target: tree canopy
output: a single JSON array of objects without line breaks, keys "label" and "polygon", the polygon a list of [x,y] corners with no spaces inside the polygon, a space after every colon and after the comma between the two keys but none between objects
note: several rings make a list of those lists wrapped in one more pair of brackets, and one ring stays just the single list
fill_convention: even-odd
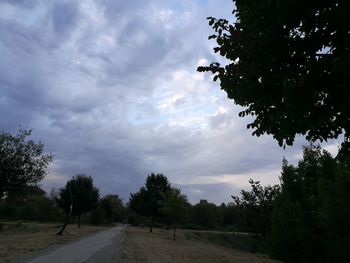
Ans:
[{"label": "tree canopy", "polygon": [[334,0],[292,1],[278,0],[266,1],[256,0],[250,1],[236,0],[233,12],[236,18],[235,23],[230,23],[226,20],[209,17],[209,23],[216,32],[208,39],[215,39],[218,46],[213,49],[229,62],[224,66],[216,62],[204,67],[199,67],[198,71],[208,71],[214,73],[214,81],[219,80],[221,87],[236,104],[246,108],[238,116],[243,117],[247,115],[255,116],[254,121],[247,126],[253,130],[253,135],[271,134],[282,145],[292,145],[297,134],[305,135],[311,141],[337,138],[340,134],[345,133],[345,142],[350,140],[350,98],[348,94],[350,79],[350,25],[349,21],[350,7],[350,1]]},{"label": "tree canopy", "polygon": [[349,155],[341,160],[332,157],[331,154],[317,146],[313,145],[304,148],[303,157],[296,166],[290,165],[284,159],[281,176],[281,191],[275,202],[272,215],[270,242],[270,249],[273,256],[286,262],[348,262],[350,254],[350,209],[349,205],[350,195],[350,160]]},{"label": "tree canopy", "polygon": [[30,130],[20,130],[17,135],[12,135],[9,133],[2,131],[0,134],[0,199],[5,196],[9,199],[25,195],[27,191],[30,187],[35,185],[44,178],[47,173],[47,167],[50,162],[53,161],[53,155],[43,153],[44,145],[40,142],[37,143],[32,140],[27,140],[27,137],[31,135],[32,131]]},{"label": "tree canopy", "polygon": [[161,203],[164,199],[165,193],[171,189],[171,186],[166,176],[162,174],[157,174],[151,173],[146,179],[145,186],[140,188],[140,190],[130,196],[130,207],[136,212],[142,215],[151,217],[151,223],[150,232],[152,232],[153,222],[155,217],[160,215],[160,209]]},{"label": "tree canopy", "polygon": [[187,204],[188,204],[186,195],[181,194],[181,190],[178,188],[171,188],[171,189],[167,191],[164,195],[164,200],[160,202],[160,210],[167,218],[167,219],[171,221],[173,228],[173,240],[177,239],[176,238],[176,229],[179,222],[184,216]]},{"label": "tree canopy", "polygon": [[[88,212],[97,207],[99,198],[99,191],[93,184],[93,180],[91,176],[87,176],[84,174],[79,174],[70,180],[69,180],[64,188],[59,189],[59,198],[57,198],[57,202],[59,206],[64,210],[66,214],[72,212],[72,215],[78,215],[78,224],[80,227],[80,216],[84,213]],[[72,205],[72,210],[70,209]]]}]

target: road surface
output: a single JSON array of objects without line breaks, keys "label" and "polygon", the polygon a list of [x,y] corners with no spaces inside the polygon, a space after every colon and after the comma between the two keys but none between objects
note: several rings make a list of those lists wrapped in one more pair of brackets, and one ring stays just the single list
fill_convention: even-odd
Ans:
[{"label": "road surface", "polygon": [[108,263],[112,262],[114,263],[118,262],[117,256],[123,236],[122,231],[123,227],[119,226],[102,231],[92,236],[88,237],[67,245],[65,245],[54,250],[35,257],[35,258],[22,262],[31,263]]}]

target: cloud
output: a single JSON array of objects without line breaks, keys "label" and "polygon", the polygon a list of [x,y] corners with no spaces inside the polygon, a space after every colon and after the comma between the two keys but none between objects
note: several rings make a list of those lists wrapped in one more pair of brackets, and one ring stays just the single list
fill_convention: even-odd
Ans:
[{"label": "cloud", "polygon": [[295,147],[283,151],[270,136],[252,137],[246,127],[249,120],[236,117],[241,108],[235,106],[211,79],[209,75],[196,72],[197,67],[218,59],[212,53],[213,44],[206,39],[211,32],[206,20],[207,16],[230,17],[232,6],[231,1],[221,0],[201,1],[197,0],[175,1],[116,1],[112,0],[60,1],[9,1],[1,1],[0,6],[0,109],[1,129],[16,133],[19,125],[34,129],[33,138],[44,142],[46,150],[53,153],[56,158],[50,167],[50,175],[42,182],[45,188],[62,187],[66,180],[78,173],[91,174],[103,194],[118,192],[126,201],[130,193],[137,190],[150,172],[163,172],[175,185],[179,185],[193,203],[204,198],[217,202],[229,201],[231,194],[239,192],[240,187],[246,187],[250,176],[267,184],[278,182],[279,171],[283,155],[294,163],[300,155],[302,139],[298,140]]}]

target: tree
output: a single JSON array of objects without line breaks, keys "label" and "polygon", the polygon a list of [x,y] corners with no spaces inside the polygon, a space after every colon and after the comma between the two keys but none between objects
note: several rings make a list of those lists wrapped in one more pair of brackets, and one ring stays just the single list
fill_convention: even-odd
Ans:
[{"label": "tree", "polygon": [[24,130],[20,129],[19,134],[15,135],[2,131],[0,134],[0,200],[4,197],[9,200],[11,199],[15,199],[25,194],[27,188],[35,185],[44,178],[47,173],[47,167],[49,163],[53,161],[53,154],[43,154],[44,145],[40,142],[36,143],[32,140],[25,139],[32,134],[32,130]]},{"label": "tree", "polygon": [[151,218],[150,231],[151,233],[152,231],[155,217],[161,215],[159,210],[160,206],[160,202],[164,200],[164,194],[172,188],[166,176],[162,174],[156,174],[152,173],[146,177],[145,187],[141,187],[139,191],[135,193],[130,195],[130,207],[140,214]]},{"label": "tree", "polygon": [[173,228],[173,239],[175,242],[176,236],[176,229],[180,220],[182,219],[185,213],[187,201],[187,197],[184,195],[182,195],[180,189],[176,188],[171,188],[171,189],[164,193],[164,200],[160,202],[160,211],[170,220],[171,220]]},{"label": "tree", "polygon": [[84,174],[79,174],[70,180],[69,180],[64,188],[59,189],[59,197],[57,200],[58,205],[62,208],[67,216],[71,214],[78,216],[78,228],[81,224],[81,215],[92,210],[97,207],[98,203],[99,195],[99,191],[93,184],[93,180],[91,176],[87,176]]},{"label": "tree", "polygon": [[192,208],[192,221],[195,225],[200,227],[202,229],[213,229],[217,227],[220,223],[219,211],[217,206],[213,203],[209,203],[206,199],[202,199],[199,203],[195,204]]},{"label": "tree", "polygon": [[122,200],[120,199],[118,195],[107,195],[101,199],[99,205],[99,207],[103,210],[104,216],[107,222],[108,223],[117,222],[121,222],[123,219],[124,213],[125,211]]},{"label": "tree", "polygon": [[263,187],[261,186],[259,181],[253,181],[252,178],[249,182],[253,190],[249,191],[241,190],[241,197],[236,196],[232,196],[236,204],[241,210],[244,221],[248,228],[248,230],[254,232],[258,240],[262,240],[270,232],[271,218],[272,210],[273,212],[274,202],[280,191],[279,185],[270,186],[270,185]]},{"label": "tree", "polygon": [[276,200],[272,216],[271,238],[271,249],[272,255],[286,262],[348,262],[350,255],[350,209],[349,205],[350,199],[350,160],[349,156],[341,160],[334,158],[326,151],[322,150],[320,146],[311,145],[304,148],[303,157],[296,166],[289,165],[285,159],[282,166],[281,183],[281,192]]},{"label": "tree", "polygon": [[219,80],[221,87],[236,104],[246,108],[238,114],[241,118],[247,115],[255,116],[255,120],[246,127],[254,129],[253,135],[271,134],[282,145],[292,145],[296,134],[306,135],[307,139],[311,141],[337,138],[340,134],[345,133],[345,141],[344,146],[350,146],[350,98],[348,94],[350,79],[350,25],[349,21],[350,1],[334,0],[304,1],[300,0],[290,1],[280,0],[264,1],[256,0],[250,1],[234,0],[236,8],[233,12],[237,21],[231,24],[227,20],[209,17],[209,23],[216,33],[208,38],[215,39],[218,46],[213,49],[229,62],[223,66],[216,62],[204,67],[199,67],[198,71],[208,71],[214,73],[214,81]]}]

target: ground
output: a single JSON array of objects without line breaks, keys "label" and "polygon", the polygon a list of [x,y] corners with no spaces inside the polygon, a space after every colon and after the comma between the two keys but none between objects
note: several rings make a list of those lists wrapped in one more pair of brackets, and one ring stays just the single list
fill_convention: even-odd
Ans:
[{"label": "ground", "polygon": [[[155,263],[190,262],[213,263],[217,262],[224,263],[232,262],[247,263],[275,263],[280,262],[272,260],[265,256],[247,252],[249,237],[245,235],[241,236],[234,236],[234,234],[205,231],[197,231],[179,230],[177,234],[177,240],[173,242],[171,230],[155,229],[151,234],[147,228],[123,227],[108,228],[105,232],[106,227],[82,226],[79,230],[76,225],[69,225],[63,237],[54,235],[59,230],[60,224],[14,223],[10,224],[3,224],[0,233],[0,263],[9,262],[25,262],[32,260],[36,262],[47,262],[46,258],[53,257],[49,262],[68,262],[70,258],[75,262],[81,261],[96,263],[102,262],[127,263],[150,262]],[[231,247],[240,247],[240,249],[235,249]],[[73,240],[81,240],[72,243]]]},{"label": "ground", "polygon": [[126,238],[125,238],[120,251],[120,262],[125,263],[148,262],[156,263],[189,262],[213,263],[217,262],[224,263],[228,262],[232,263],[236,262],[243,263],[275,263],[279,262],[263,256],[237,250],[228,247],[207,242],[188,240],[186,237],[186,231],[179,231],[177,240],[173,242],[172,238],[171,231],[162,229],[154,229],[154,233],[149,233],[147,228],[140,228],[128,227],[125,231]]},{"label": "ground", "polygon": [[60,224],[49,224],[27,223],[16,223],[6,224],[2,223],[2,229],[0,232],[0,263],[8,262],[19,259],[24,256],[35,254],[44,249],[79,239],[107,228],[104,227],[99,227],[82,225],[80,229],[75,225],[68,225],[64,234],[60,236],[55,235],[62,225]]}]

